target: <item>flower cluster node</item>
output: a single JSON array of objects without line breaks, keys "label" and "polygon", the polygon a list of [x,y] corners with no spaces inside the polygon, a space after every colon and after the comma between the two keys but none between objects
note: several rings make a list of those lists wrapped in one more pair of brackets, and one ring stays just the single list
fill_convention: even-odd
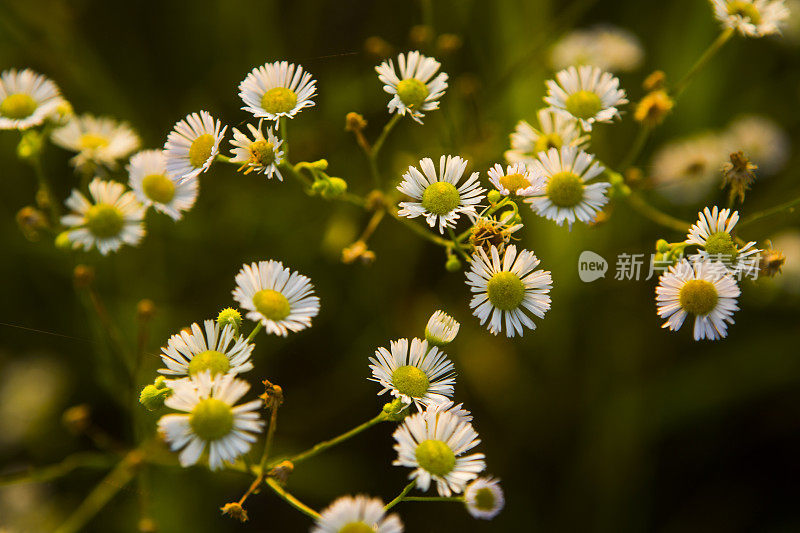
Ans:
[{"label": "flower cluster node", "polygon": [[73,277],[74,283],[77,288],[88,288],[93,282],[95,278],[95,272],[93,267],[79,263],[73,270]]},{"label": "flower cluster node", "polygon": [[80,404],[71,407],[65,410],[62,415],[62,422],[67,429],[74,434],[80,434],[86,431],[91,426],[91,410],[88,404]]},{"label": "flower cluster node", "polygon": [[243,523],[248,520],[248,516],[246,510],[237,502],[226,503],[226,504],[220,508],[221,512],[225,515],[227,515]]}]

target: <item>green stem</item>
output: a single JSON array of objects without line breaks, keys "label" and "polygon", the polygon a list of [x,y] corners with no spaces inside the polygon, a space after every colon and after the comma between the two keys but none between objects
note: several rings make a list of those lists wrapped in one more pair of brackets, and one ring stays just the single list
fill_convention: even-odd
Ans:
[{"label": "green stem", "polygon": [[387,210],[390,216],[424,238],[436,244],[450,249],[454,245],[451,241],[444,239],[433,234],[428,231],[423,227],[406,218],[399,215],[396,210],[390,207]]},{"label": "green stem", "polygon": [[378,138],[372,146],[371,155],[374,158],[376,158],[389,134],[397,123],[403,117],[397,112],[387,123],[384,127],[381,133]]},{"label": "green stem", "polygon": [[472,262],[470,258],[462,248],[460,241],[458,241],[454,231],[452,228],[448,228],[448,232],[451,238],[452,244],[453,242],[453,247],[459,255],[460,254],[464,259],[467,263]]},{"label": "green stem", "polygon": [[[377,416],[366,422],[340,435],[329,440],[318,443],[311,448],[296,455],[287,460],[295,464],[313,457],[336,445],[341,443],[355,436],[369,428],[381,422],[387,420],[387,416],[382,410]],[[272,463],[270,466],[274,466]]]},{"label": "green stem", "polygon": [[641,196],[636,193],[631,193],[627,198],[629,205],[641,214],[656,223],[667,228],[682,232],[687,232],[691,224],[661,211],[647,203]]},{"label": "green stem", "polygon": [[673,98],[677,99],[685,90],[697,73],[701,71],[710,60],[727,42],[734,35],[734,28],[726,28],[711,44],[700,57],[685,75],[674,85],[672,90]]},{"label": "green stem", "polygon": [[407,502],[412,502],[410,501],[419,502],[459,502],[463,503],[465,500],[463,496],[454,496],[452,497],[404,497],[402,501]]},{"label": "green stem", "polygon": [[413,480],[407,484],[402,490],[399,495],[387,504],[386,504],[383,511],[387,511],[402,501],[409,492],[413,489],[416,484],[416,480]]},{"label": "green stem", "polygon": [[45,203],[50,215],[52,228],[57,231],[60,226],[60,208],[53,194],[52,189],[43,168],[41,159],[41,155],[37,155],[31,162],[35,174],[38,182],[39,189],[37,193],[37,204],[39,204],[39,199]]},{"label": "green stem", "polygon": [[280,137],[283,142],[282,146],[284,154],[283,157],[284,161],[288,161],[289,155],[288,130],[288,117],[282,117],[279,121],[279,125]]},{"label": "green stem", "polygon": [[277,417],[279,402],[274,402],[271,411],[269,425],[264,447],[262,455],[259,464],[259,468],[260,476],[264,476],[267,461],[269,457],[274,436],[277,426]]},{"label": "green stem", "polygon": [[67,457],[59,463],[37,469],[26,470],[21,472],[6,474],[0,476],[0,487],[8,485],[31,483],[41,483],[53,480],[64,476],[79,468],[94,468],[101,469],[110,468],[117,460],[117,458],[106,454],[92,453],[79,453]]},{"label": "green stem", "polygon": [[263,327],[263,324],[260,322],[258,322],[246,339],[247,342],[250,342],[255,336]]},{"label": "green stem", "polygon": [[135,449],[127,455],[92,491],[80,505],[55,532],[58,533],[70,533],[82,530],[87,523],[123,488],[134,478],[136,467],[141,460],[142,453]]},{"label": "green stem", "polygon": [[634,165],[638,157],[645,145],[650,133],[651,129],[648,125],[641,125],[633,142],[629,150],[623,159],[618,168],[623,171]]},{"label": "green stem", "polygon": [[758,221],[764,218],[781,213],[785,211],[794,212],[794,207],[800,204],[800,197],[798,197],[773,207],[754,213],[751,215],[742,219],[738,224],[738,228],[740,228]]},{"label": "green stem", "polygon": [[274,478],[267,478],[266,483],[278,496],[295,508],[306,515],[316,520],[320,517],[320,514],[310,507],[303,503],[290,493],[285,490]]}]

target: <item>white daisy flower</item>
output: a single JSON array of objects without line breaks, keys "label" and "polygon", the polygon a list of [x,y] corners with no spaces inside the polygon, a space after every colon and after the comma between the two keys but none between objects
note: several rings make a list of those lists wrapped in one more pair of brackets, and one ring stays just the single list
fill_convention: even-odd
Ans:
[{"label": "white daisy flower", "polygon": [[619,88],[619,79],[597,67],[587,65],[576,68],[572,66],[556,74],[556,81],[547,79],[548,95],[543,99],[554,111],[571,116],[578,120],[585,131],[591,131],[593,122],[609,122],[614,118],[620,116],[617,107],[628,102],[625,91]]},{"label": "white daisy flower", "polygon": [[166,214],[176,221],[182,218],[182,212],[190,210],[193,206],[198,195],[199,182],[195,178],[180,180],[170,177],[166,170],[166,159],[162,150],[145,150],[137,153],[131,157],[127,170],[129,174],[129,184],[139,201],[147,207],[152,206],[158,211]]},{"label": "white daisy flower", "polygon": [[220,326],[213,320],[204,320],[205,336],[197,322],[191,325],[190,331],[184,330],[170,337],[167,346],[162,348],[162,360],[167,367],[159,370],[159,373],[170,376],[195,376],[208,370],[212,375],[221,374],[239,374],[251,370],[253,365],[250,359],[254,346],[242,336],[237,336],[233,327],[227,324],[220,332]]},{"label": "white daisy flower", "polygon": [[360,495],[353,497],[347,496],[338,499],[322,512],[312,528],[310,533],[401,533],[405,530],[402,523],[396,514],[385,516],[384,503],[379,499]]},{"label": "white daisy flower", "polygon": [[651,176],[658,192],[674,203],[684,205],[694,204],[707,196],[719,184],[720,170],[731,150],[726,151],[723,141],[718,135],[709,133],[668,143],[657,151],[651,163]]},{"label": "white daisy flower", "polygon": [[773,34],[779,34],[782,26],[788,18],[790,13],[783,0],[711,0],[715,16],[725,27],[736,30],[742,35],[748,37],[761,37]]},{"label": "white daisy flower", "polygon": [[227,126],[223,127],[220,121],[213,118],[207,111],[202,110],[198,113],[191,113],[184,119],[177,122],[169,134],[164,146],[164,152],[167,172],[172,178],[183,181],[193,178],[208,170],[219,152],[219,145],[224,136]]},{"label": "white daisy flower", "polygon": [[319,299],[315,294],[310,278],[284,267],[281,262],[270,260],[243,266],[235,278],[237,285],[232,294],[242,309],[246,310],[248,319],[261,323],[269,334],[287,336],[288,331],[296,332],[311,326],[311,319],[319,313]]},{"label": "white daisy flower", "polygon": [[242,455],[248,452],[258,433],[262,431],[264,423],[259,416],[258,411],[262,404],[261,400],[255,400],[239,405],[234,405],[249,391],[250,385],[231,374],[218,374],[212,378],[209,370],[186,379],[168,381],[167,385],[174,391],[164,402],[165,406],[188,414],[170,414],[162,416],[158,423],[159,432],[169,444],[172,451],[182,450],[179,456],[180,465],[186,467],[197,463],[208,445],[208,462],[211,470],[221,469],[224,462],[232,462]]},{"label": "white daisy flower", "polygon": [[473,419],[471,412],[463,407],[463,403],[456,404],[451,400],[447,399],[439,403],[431,403],[425,409],[429,411],[434,410],[441,411],[447,411],[470,423]]},{"label": "white daisy flower", "polygon": [[289,63],[285,61],[280,62],[276,61],[253,69],[239,85],[239,95],[245,104],[242,109],[251,113],[256,117],[277,121],[281,117],[293,118],[302,109],[316,105],[312,99],[316,94],[316,82],[310,73],[304,71],[302,66]]},{"label": "white daisy flower", "polygon": [[707,261],[691,262],[684,258],[660,276],[656,292],[656,300],[659,316],[668,320],[661,326],[674,331],[679,330],[689,314],[694,316],[694,340],[704,339],[715,340],[726,337],[727,332],[727,323],[733,324],[733,312],[739,310],[736,299],[741,293],[735,280],[727,271],[726,267],[720,263],[712,263]]},{"label": "white daisy flower", "polygon": [[526,309],[541,319],[549,309],[551,301],[548,293],[552,287],[552,279],[550,271],[534,270],[540,262],[533,252],[523,249],[518,255],[515,245],[506,246],[502,259],[495,245],[490,248],[491,258],[482,247],[475,250],[472,257],[466,283],[474,294],[470,303],[474,316],[479,317],[481,326],[488,321],[488,330],[494,335],[502,333],[504,320],[506,335],[511,338],[516,334],[523,335],[525,327],[533,330],[537,327],[525,311]]},{"label": "white daisy flower", "polygon": [[416,481],[416,488],[427,492],[433,480],[436,484],[439,495],[447,497],[463,492],[466,485],[485,469],[484,455],[480,453],[463,455],[480,443],[478,435],[470,423],[451,412],[431,409],[407,417],[394,433],[393,438],[398,442],[394,446],[398,456],[393,465],[414,468],[408,478]]},{"label": "white daisy flower", "polygon": [[453,394],[455,379],[454,365],[445,354],[436,347],[429,348],[427,341],[414,338],[409,346],[408,338],[390,342],[390,350],[381,347],[376,350],[375,357],[369,358],[372,375],[371,380],[379,383],[383,388],[378,395],[390,392],[392,396],[399,398],[408,405],[413,401],[419,410],[431,404],[441,403]]},{"label": "white daisy flower", "polygon": [[592,222],[597,214],[608,201],[607,191],[610,186],[609,182],[586,183],[604,172],[605,168],[595,161],[593,156],[575,147],[563,147],[560,151],[553,148],[539,155],[539,159],[533,163],[533,172],[544,177],[543,195],[525,198],[525,202],[530,204],[532,209],[541,216],[552,220],[561,226],[565,221],[570,229],[575,220],[587,223]]},{"label": "white daisy flower", "polygon": [[581,131],[577,121],[571,116],[553,111],[548,108],[538,110],[537,115],[540,129],[536,129],[524,120],[518,122],[514,132],[510,134],[511,149],[505,152],[505,158],[510,163],[516,163],[520,162],[530,165],[535,161],[540,152],[545,152],[551,148],[560,149],[564,146],[572,146],[585,147],[589,141],[589,135],[581,135]]},{"label": "white daisy flower", "polygon": [[411,202],[400,202],[398,214],[408,218],[424,216],[430,228],[438,225],[440,233],[444,233],[445,228],[453,227],[462,213],[466,215],[472,220],[477,219],[476,205],[483,200],[485,190],[479,186],[479,172],[474,172],[461,186],[457,186],[467,166],[467,161],[457,156],[444,156],[440,158],[439,172],[438,177],[432,159],[426,157],[420,161],[421,172],[411,165],[403,177],[403,181],[397,186],[397,190],[419,201]]},{"label": "white daisy flower", "polygon": [[247,174],[251,172],[266,174],[269,180],[276,175],[281,182],[283,177],[277,166],[282,162],[284,153],[280,148],[283,141],[277,138],[274,134],[271,127],[267,127],[267,137],[261,131],[261,123],[257,128],[247,123],[252,139],[238,129],[233,128],[233,138],[231,142],[233,146],[231,162],[241,164],[239,170]]},{"label": "white daisy flower", "polygon": [[612,72],[629,71],[634,70],[641,64],[644,53],[640,42],[636,36],[625,30],[610,26],[600,26],[595,28],[575,30],[563,37],[553,46],[550,56],[551,66],[557,70],[565,69],[570,66],[591,65]]},{"label": "white daisy flower", "polygon": [[500,513],[505,504],[504,494],[498,480],[491,478],[485,478],[481,477],[476,479],[468,485],[464,493],[465,503],[468,511],[471,516],[477,519],[491,520]]},{"label": "white daisy flower", "polygon": [[80,167],[88,163],[104,165],[110,168],[116,168],[117,160],[125,158],[139,147],[140,139],[127,123],[118,121],[107,117],[95,117],[90,114],[84,114],[80,116],[73,116],[64,126],[53,131],[52,136],[53,142],[61,147],[78,153],[70,162],[76,167]]},{"label": "white daisy flower", "polygon": [[491,168],[487,172],[489,180],[498,191],[505,196],[520,197],[526,197],[544,194],[545,190],[545,181],[543,176],[533,172],[533,170],[527,167],[525,163],[520,162],[507,166],[505,172],[500,164],[496,164]]},{"label": "white daisy flower", "polygon": [[146,209],[137,201],[134,193],[126,190],[125,186],[117,182],[105,181],[96,178],[88,185],[92,202],[75,188],[64,203],[74,212],[61,218],[61,223],[68,227],[67,235],[74,248],[90,249],[94,246],[104,255],[117,250],[124,244],[135,246],[145,235],[143,220]]},{"label": "white daisy flower", "polygon": [[425,56],[414,50],[406,55],[401,53],[398,57],[399,77],[391,58],[375,68],[379,76],[379,80],[384,83],[384,91],[394,96],[388,104],[389,112],[405,115],[407,111],[416,122],[421,123],[425,112],[438,109],[440,100],[448,86],[448,75],[442,72],[435,76],[441,65],[437,60]]},{"label": "white daisy flower", "polygon": [[771,175],[775,174],[783,169],[791,153],[791,142],[785,130],[769,117],[758,115],[746,115],[738,118],[729,125],[724,135],[724,142],[727,146],[725,152],[729,153],[741,150],[758,166],[757,175]]},{"label": "white daisy flower", "polygon": [[699,219],[690,229],[685,242],[689,244],[693,244],[703,248],[697,257],[692,257],[693,261],[707,259],[720,262],[729,267],[733,272],[737,272],[747,267],[747,258],[762,251],[755,248],[756,242],[752,241],[739,248],[736,244],[731,234],[739,218],[738,210],[731,213],[730,209],[720,209],[715,205],[712,209],[706,208],[698,214]]},{"label": "white daisy flower", "polygon": [[452,342],[456,337],[459,331],[460,323],[443,311],[438,310],[432,314],[426,326],[425,333],[426,339],[431,346],[443,346]]},{"label": "white daisy flower", "polygon": [[56,84],[49,79],[29,69],[18,71],[14,69],[4,70],[0,75],[0,130],[11,129],[23,130],[40,124],[47,118],[55,114],[58,108],[64,101]]}]

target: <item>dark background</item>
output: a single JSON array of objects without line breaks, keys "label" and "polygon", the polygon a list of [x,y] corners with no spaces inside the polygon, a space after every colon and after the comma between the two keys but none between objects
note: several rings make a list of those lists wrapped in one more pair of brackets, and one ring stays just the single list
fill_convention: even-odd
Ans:
[{"label": "dark background", "polygon": [[[16,132],[0,132],[0,378],[0,465],[49,465],[74,452],[94,449],[87,437],[71,435],[58,421],[64,408],[84,402],[92,406],[94,424],[119,440],[130,442],[128,415],[114,401],[130,393],[109,380],[99,362],[110,349],[72,287],[72,268],[79,262],[96,266],[96,286],[131,347],[136,340],[136,302],[149,297],[158,307],[150,328],[144,383],[152,378],[160,360],[155,356],[171,334],[232,304],[233,278],[243,262],[274,258],[312,277],[323,305],[313,328],[285,339],[259,335],[251,384],[266,376],[285,387],[275,453],[292,453],[373,417],[382,403],[368,377],[367,356],[393,338],[419,336],[430,312],[442,307],[462,322],[462,332],[448,351],[460,373],[455,397],[473,411],[490,473],[502,479],[508,506],[493,523],[476,522],[457,504],[404,503],[397,507],[409,531],[796,531],[800,436],[799,298],[772,280],[745,282],[735,323],[724,342],[692,342],[690,326],[676,333],[661,330],[653,299],[655,281],[614,281],[613,264],[607,278],[586,285],[577,278],[577,255],[588,248],[612,260],[618,253],[650,253],[657,238],[679,241],[683,236],[653,225],[619,204],[606,225],[565,229],[526,213],[522,244],[537,253],[554,277],[553,308],[524,339],[493,338],[470,314],[463,274],[445,272],[443,253],[387,218],[370,241],[378,260],[371,266],[340,264],[339,251],[356,237],[368,217],[357,208],[304,195],[297,183],[269,181],[219,165],[202,176],[199,202],[178,225],[151,210],[144,244],[107,257],[56,251],[48,240],[28,242],[15,226],[14,213],[31,202],[36,186],[31,169],[15,158]],[[369,191],[368,167],[343,123],[347,111],[360,111],[369,121],[367,135],[374,139],[387,118],[385,95],[372,68],[380,61],[364,50],[365,38],[380,35],[398,52],[417,48],[408,31],[424,19],[419,2],[205,0],[146,2],[3,0],[0,4],[0,68],[29,66],[55,80],[77,111],[110,115],[131,122],[147,147],[159,147],[176,120],[202,107],[232,126],[246,121],[236,86],[253,66],[282,58],[301,63],[318,79],[317,104],[289,123],[293,161],[328,158],[331,173],[345,178],[355,192]],[[433,31],[460,35],[463,48],[440,59],[452,80],[439,112],[430,113],[423,126],[403,120],[385,148],[381,164],[393,181],[419,157],[460,153],[480,172],[501,159],[516,120],[535,120],[549,71],[546,49],[564,30],[605,22],[629,29],[643,41],[645,65],[620,79],[634,102],[642,96],[641,81],[652,69],[663,69],[674,82],[720,31],[707,1],[431,1]],[[697,79],[646,148],[642,162],[663,142],[701,130],[722,128],[741,112],[763,113],[777,120],[795,142],[800,134],[798,47],[787,40],[735,38]],[[266,491],[247,502],[251,520],[245,527],[219,514],[218,507],[239,497],[251,481],[241,474],[165,467],[148,469],[153,514],[163,531],[306,531],[310,522]],[[366,493],[390,500],[406,482],[407,470],[392,466],[391,428],[387,423],[297,468],[288,488],[319,510],[341,494]],[[50,530],[78,505],[105,473],[82,469],[51,483],[0,488],[0,525],[12,531]],[[139,488],[131,483],[88,526],[89,531],[135,531],[138,516]],[[749,192],[744,214],[776,204],[799,194],[796,154],[784,171]],[[636,133],[630,105],[622,123],[595,129],[591,150],[605,161],[619,161]],[[70,154],[50,146],[44,163],[61,199],[78,181],[67,164]],[[797,214],[774,217],[751,227],[743,238],[760,241],[799,221]],[[672,211],[693,220],[699,205]]]}]

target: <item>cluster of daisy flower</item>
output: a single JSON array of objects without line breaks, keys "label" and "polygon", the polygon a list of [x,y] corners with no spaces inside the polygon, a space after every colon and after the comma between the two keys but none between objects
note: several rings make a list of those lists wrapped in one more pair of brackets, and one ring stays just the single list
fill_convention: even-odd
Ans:
[{"label": "cluster of daisy flower", "polygon": [[[238,309],[225,308],[216,319],[194,324],[169,338],[161,356],[164,366],[155,382],[142,390],[140,400],[150,411],[165,407],[175,412],[160,416],[157,429],[173,451],[179,452],[179,462],[184,467],[206,461],[211,471],[229,467],[248,453],[266,424],[259,412],[267,395],[241,403],[251,386],[240,377],[254,368],[252,357],[255,335],[262,327],[267,334],[284,335],[308,328],[321,307],[310,279],[285,267],[279,262],[270,260],[244,265],[235,277],[234,300],[256,326],[248,337],[240,332],[242,316]],[[384,406],[380,419],[400,422],[393,436],[397,453],[394,465],[412,468],[410,478],[418,489],[426,492],[434,482],[440,496],[460,495],[469,513],[476,518],[490,519],[500,512],[504,504],[503,493],[497,479],[477,477],[485,469],[484,454],[469,452],[480,443],[469,412],[452,401],[455,381],[454,366],[442,349],[456,338],[461,324],[444,312],[438,311],[431,316],[425,330],[425,339],[401,339],[390,343],[390,349],[379,348],[370,360],[371,378],[383,387],[379,394],[390,392],[396,399]],[[356,531],[361,524],[370,531],[403,531],[402,523],[396,515],[386,515],[386,507],[381,500],[359,496],[340,498],[320,514],[312,531]],[[419,412],[409,413],[412,403]]]}]

